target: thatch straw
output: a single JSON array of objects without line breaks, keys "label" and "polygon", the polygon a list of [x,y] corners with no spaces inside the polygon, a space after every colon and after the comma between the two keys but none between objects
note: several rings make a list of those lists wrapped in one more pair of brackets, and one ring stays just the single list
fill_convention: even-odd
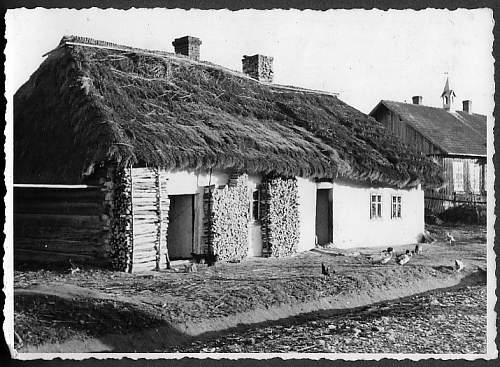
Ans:
[{"label": "thatch straw", "polygon": [[228,169],[262,174],[332,179],[340,177],[402,187],[413,186],[421,182],[429,186],[441,185],[442,180],[439,167],[426,157],[405,147],[378,122],[331,95],[313,92],[280,88],[250,80],[209,64],[197,63],[173,56],[135,51],[67,45],[55,50],[15,95],[15,183],[79,183],[88,167],[111,160],[121,166],[132,165],[156,166],[168,169]]}]

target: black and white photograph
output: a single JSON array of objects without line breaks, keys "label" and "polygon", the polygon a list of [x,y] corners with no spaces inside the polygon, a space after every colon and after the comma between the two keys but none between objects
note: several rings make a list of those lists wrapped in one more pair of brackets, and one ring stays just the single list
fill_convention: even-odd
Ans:
[{"label": "black and white photograph", "polygon": [[5,16],[6,164],[4,291],[6,296],[4,333],[13,359],[120,358],[127,356],[156,359],[200,358],[369,359],[498,359],[496,338],[493,159],[494,96],[493,9],[331,9],[326,11],[287,9],[204,10],[200,9],[70,9],[64,8],[8,9]]}]

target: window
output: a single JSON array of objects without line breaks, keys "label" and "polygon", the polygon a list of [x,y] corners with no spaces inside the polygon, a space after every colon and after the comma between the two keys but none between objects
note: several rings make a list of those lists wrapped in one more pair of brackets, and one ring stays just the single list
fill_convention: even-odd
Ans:
[{"label": "window", "polygon": [[463,192],[464,190],[464,185],[463,166],[463,162],[461,161],[454,161],[453,164],[453,183],[454,191],[457,192]]},{"label": "window", "polygon": [[473,193],[480,193],[480,168],[479,164],[475,163],[469,163],[469,173],[470,191]]},{"label": "window", "polygon": [[255,221],[259,221],[260,219],[260,190],[257,189],[253,191],[252,202],[252,219]]},{"label": "window", "polygon": [[372,219],[377,218],[381,218],[382,214],[382,204],[381,195],[379,194],[371,194],[370,205],[370,218]]},{"label": "window", "polygon": [[392,196],[391,214],[391,218],[401,218],[401,206],[402,200],[401,196]]}]

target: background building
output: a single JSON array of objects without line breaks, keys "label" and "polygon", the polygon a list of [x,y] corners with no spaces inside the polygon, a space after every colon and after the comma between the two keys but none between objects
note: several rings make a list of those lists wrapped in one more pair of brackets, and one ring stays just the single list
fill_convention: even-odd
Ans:
[{"label": "background building", "polygon": [[443,187],[426,191],[426,208],[436,212],[440,212],[452,205],[463,204],[486,206],[486,153],[487,131],[486,116],[472,112],[472,101],[466,99],[462,103],[462,110],[455,111],[454,104],[456,96],[447,77],[444,89],[441,95],[442,101],[442,108],[430,107],[422,104],[423,100],[421,96],[413,96],[413,104],[383,100],[371,111],[370,115],[383,124],[406,144],[435,159],[443,167],[445,178],[445,183]]}]

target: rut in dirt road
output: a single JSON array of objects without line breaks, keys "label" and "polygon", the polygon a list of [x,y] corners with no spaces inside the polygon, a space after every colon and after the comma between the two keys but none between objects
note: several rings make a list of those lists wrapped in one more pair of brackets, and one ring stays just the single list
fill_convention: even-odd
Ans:
[{"label": "rut in dirt road", "polygon": [[347,311],[317,313],[242,328],[218,335],[208,336],[203,340],[172,350],[182,352],[212,352],[227,353],[250,352],[301,352],[348,353],[486,353],[486,285],[474,285],[464,287],[433,291],[411,297]]}]

